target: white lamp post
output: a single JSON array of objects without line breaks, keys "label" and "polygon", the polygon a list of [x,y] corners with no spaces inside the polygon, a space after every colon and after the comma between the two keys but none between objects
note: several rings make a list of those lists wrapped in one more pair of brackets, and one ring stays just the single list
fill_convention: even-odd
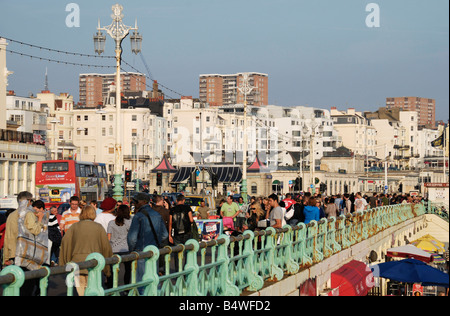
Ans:
[{"label": "white lamp post", "polygon": [[243,77],[243,82],[238,88],[241,93],[244,94],[244,135],[243,158],[243,176],[241,190],[241,194],[245,204],[248,200],[247,189],[247,149],[248,145],[247,130],[247,95],[252,92],[256,88],[249,84],[249,74],[244,72]]},{"label": "white lamp post", "polygon": [[120,139],[121,134],[120,131],[121,92],[120,74],[122,49],[121,44],[124,38],[129,34],[130,30],[134,30],[131,40],[132,52],[138,54],[141,50],[142,38],[137,31],[137,21],[134,28],[127,26],[122,23],[123,15],[123,6],[116,4],[112,8],[113,13],[111,16],[113,20],[112,24],[106,27],[100,27],[100,21],[97,29],[97,33],[94,37],[95,52],[99,54],[99,55],[103,53],[105,48],[106,36],[100,31],[105,31],[114,39],[116,46],[115,50],[116,56],[116,108],[115,155],[115,175],[113,197],[117,200],[122,200],[123,196],[122,181],[122,168],[123,166],[122,147]]}]

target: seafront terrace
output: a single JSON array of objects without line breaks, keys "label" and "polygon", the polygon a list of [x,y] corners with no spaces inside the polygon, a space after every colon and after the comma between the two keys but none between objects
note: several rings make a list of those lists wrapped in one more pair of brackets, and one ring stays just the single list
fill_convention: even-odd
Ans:
[{"label": "seafront terrace", "polygon": [[[301,223],[295,227],[287,226],[281,229],[268,228],[259,232],[246,231],[236,238],[223,234],[216,240],[207,242],[189,241],[184,245],[159,249],[153,246],[148,246],[143,253],[133,253],[120,257],[104,258],[98,254],[91,254],[85,262],[24,273],[19,267],[11,266],[0,271],[0,283],[3,296],[19,296],[20,288],[26,279],[39,279],[41,296],[48,295],[50,277],[60,276],[65,279],[65,295],[74,296],[74,283],[77,271],[84,268],[89,270],[88,284],[85,295],[92,296],[146,295],[153,296],[211,296],[276,295],[283,296],[298,295],[298,286],[310,278],[316,278],[318,288],[324,287],[331,272],[353,259],[367,262],[374,251],[380,261],[387,248],[405,244],[407,240],[412,240],[425,234],[433,221],[437,221],[448,237],[448,205],[432,202],[425,204],[403,204],[381,207],[336,218],[324,219],[307,224]],[[121,273],[121,262],[132,262],[132,275],[130,284],[123,284],[119,281]],[[104,289],[102,271],[105,265],[111,265],[114,279],[112,288]],[[145,273],[141,282],[136,282],[137,260],[145,260]],[[174,261],[176,255],[180,264],[175,268]]]}]

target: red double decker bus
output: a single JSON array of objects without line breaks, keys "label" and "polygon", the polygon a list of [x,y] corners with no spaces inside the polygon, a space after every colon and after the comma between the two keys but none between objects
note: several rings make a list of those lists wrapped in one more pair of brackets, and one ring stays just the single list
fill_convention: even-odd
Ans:
[{"label": "red double decker bus", "polygon": [[36,198],[43,201],[47,207],[53,206],[58,206],[64,203],[68,203],[71,196],[75,195],[87,202],[94,200],[100,201],[104,200],[108,190],[106,165],[102,163],[81,162],[72,160],[39,161],[36,166],[36,175],[35,179],[36,189]]}]

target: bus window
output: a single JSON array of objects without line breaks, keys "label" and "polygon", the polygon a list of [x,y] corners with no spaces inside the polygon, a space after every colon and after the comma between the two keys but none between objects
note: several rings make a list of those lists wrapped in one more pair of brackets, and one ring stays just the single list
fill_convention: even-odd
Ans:
[{"label": "bus window", "polygon": [[86,177],[85,166],[86,165],[80,165],[80,177]]},{"label": "bus window", "polygon": [[75,164],[76,168],[76,177],[80,177],[81,176],[80,165],[79,164]]},{"label": "bus window", "polygon": [[103,174],[103,178],[107,178],[106,166],[104,165],[102,166]]},{"label": "bus window", "polygon": [[69,167],[67,162],[60,162],[56,163],[43,163],[42,166],[42,172],[65,172],[69,171]]}]

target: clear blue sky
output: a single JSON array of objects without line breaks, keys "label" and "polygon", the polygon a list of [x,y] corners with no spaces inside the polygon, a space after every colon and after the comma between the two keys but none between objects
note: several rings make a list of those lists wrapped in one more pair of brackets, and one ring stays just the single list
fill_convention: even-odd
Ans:
[{"label": "clear blue sky", "polygon": [[[198,96],[199,74],[210,73],[262,72],[269,74],[269,103],[286,106],[305,105],[329,109],[333,105],[342,110],[352,106],[361,111],[373,111],[385,105],[385,97],[404,96],[417,96],[436,99],[438,119],[449,120],[449,0],[309,0],[136,0],[118,2],[124,6],[124,24],[133,25],[136,17],[144,39],[143,52],[153,77],[166,86],[184,95]],[[117,1],[87,0],[72,1],[80,6],[80,28],[68,28],[65,23],[68,13],[64,10],[70,1],[0,0],[0,36],[55,49],[94,54],[92,37],[96,30],[98,17],[103,27],[111,23],[111,7]],[[112,73],[114,71],[61,65],[14,55],[7,53],[8,68],[14,72],[9,87],[21,95],[38,92],[43,89],[45,68],[48,67],[50,90],[56,93],[69,91],[78,101],[78,74],[96,72]],[[9,49],[47,58],[93,64],[113,64],[113,60],[100,60],[81,58],[42,51],[11,43]],[[371,2],[380,6],[380,28],[366,27],[366,6]],[[141,59],[130,52],[129,38],[124,41],[124,59],[142,72],[147,73]],[[106,54],[113,55],[113,41],[108,35]],[[180,96],[163,89],[170,97]]]}]

